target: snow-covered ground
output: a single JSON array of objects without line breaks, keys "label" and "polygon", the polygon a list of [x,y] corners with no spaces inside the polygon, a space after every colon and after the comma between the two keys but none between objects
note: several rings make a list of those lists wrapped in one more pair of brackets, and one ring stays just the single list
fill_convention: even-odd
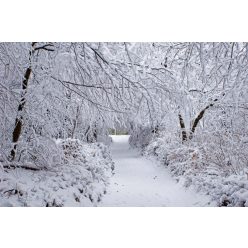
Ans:
[{"label": "snow-covered ground", "polygon": [[63,149],[63,158],[59,164],[55,164],[51,167],[36,171],[19,168],[13,169],[7,169],[0,165],[0,206],[33,206],[69,206],[94,207],[104,194],[109,183],[113,168],[113,163],[109,153],[109,148],[101,143],[96,143],[88,144],[76,139],[68,139],[66,140],[61,140],[57,142],[58,147]]},{"label": "snow-covered ground", "polygon": [[112,136],[113,143],[111,148],[114,162],[115,162],[115,173],[107,190],[107,194],[102,199],[98,206],[104,207],[111,206],[126,207],[131,206],[135,207],[146,206],[209,206],[213,205],[208,197],[195,192],[190,189],[186,189],[172,179],[168,170],[163,166],[154,160],[149,160],[141,156],[138,151],[129,147],[128,140],[129,136],[125,135],[119,136]]},{"label": "snow-covered ground", "polygon": [[[211,198],[211,202],[215,202],[216,205],[222,207],[226,206],[231,207],[248,207],[248,177],[247,168],[239,165],[238,161],[234,166],[226,166],[225,163],[219,165],[213,162],[217,157],[213,156],[214,151],[209,150],[208,147],[199,146],[197,143],[186,144],[171,142],[167,135],[164,133],[157,137],[150,137],[151,140],[133,136],[131,140],[133,145],[139,147],[139,150],[142,155],[148,158],[156,159],[159,163],[169,171],[169,173],[178,183],[187,188],[191,188],[196,191],[207,195]],[[146,145],[139,146],[140,143]]]}]

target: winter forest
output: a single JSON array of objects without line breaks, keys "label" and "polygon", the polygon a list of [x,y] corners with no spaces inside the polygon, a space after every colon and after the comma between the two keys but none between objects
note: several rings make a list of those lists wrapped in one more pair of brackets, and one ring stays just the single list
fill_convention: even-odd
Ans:
[{"label": "winter forest", "polygon": [[172,42],[162,43],[98,42],[69,43],[37,42],[25,43],[0,43],[0,206],[42,206],[46,207],[69,206],[95,207],[116,206],[212,206],[220,207],[248,206],[248,43],[224,42],[200,43]]}]

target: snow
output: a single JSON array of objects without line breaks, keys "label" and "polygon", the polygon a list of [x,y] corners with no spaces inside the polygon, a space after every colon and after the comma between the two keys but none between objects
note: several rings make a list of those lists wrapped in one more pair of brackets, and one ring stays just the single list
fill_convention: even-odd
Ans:
[{"label": "snow", "polygon": [[95,206],[105,192],[109,183],[109,179],[112,175],[113,165],[109,152],[108,147],[100,143],[88,144],[76,139],[67,139],[57,141],[58,147],[63,148],[64,154],[61,164],[55,165],[45,170],[34,171],[19,168],[8,170],[0,167],[0,206],[54,206]]},{"label": "snow", "polygon": [[169,151],[165,141],[154,139],[141,155],[140,150],[130,147],[127,135],[112,136],[111,148],[112,158],[108,147],[101,143],[88,144],[76,139],[57,140],[58,149],[62,149],[64,153],[60,164],[55,164],[39,171],[28,170],[20,168],[12,169],[5,169],[0,162],[0,206],[6,207],[15,206],[89,206],[110,207],[174,206],[248,206],[248,183],[247,174],[223,176],[216,168],[209,165],[201,165],[202,158],[200,149],[195,149],[191,147],[179,147]]},{"label": "snow", "polygon": [[138,207],[145,206],[149,207],[156,206],[210,206],[214,205],[210,201],[208,196],[202,195],[191,189],[186,189],[181,185],[176,183],[176,181],[172,179],[168,170],[163,166],[154,160],[149,160],[141,156],[137,150],[129,147],[128,141],[129,137],[128,135],[113,136],[112,135],[113,143],[111,148],[113,159],[115,163],[115,174],[112,179],[108,188],[107,189],[107,193],[102,199],[98,206],[105,207],[109,206],[114,207]]},{"label": "snow", "polygon": [[[211,155],[208,151],[209,156],[206,156],[206,153],[203,148],[193,143],[185,145],[186,144],[176,144],[167,139],[168,136],[163,135],[160,137],[156,137],[150,140],[148,146],[142,148],[142,154],[149,158],[156,159],[163,167],[167,169],[172,177],[183,186],[197,191],[207,195],[211,198],[211,202],[215,202],[217,206],[240,207],[248,206],[248,183],[246,169],[242,171],[238,172],[234,175],[228,171],[225,166],[218,166],[207,159]],[[138,143],[138,139],[133,139],[134,142]]]}]

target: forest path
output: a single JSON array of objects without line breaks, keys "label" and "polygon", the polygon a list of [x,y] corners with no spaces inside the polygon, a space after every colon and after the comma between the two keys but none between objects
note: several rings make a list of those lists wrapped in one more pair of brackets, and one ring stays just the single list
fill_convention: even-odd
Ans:
[{"label": "forest path", "polygon": [[114,163],[115,161],[115,174],[112,178],[106,194],[98,205],[103,207],[108,206],[116,207],[163,206],[207,206],[209,201],[209,197],[195,193],[195,192],[185,188],[175,182],[170,175],[167,169],[155,161],[151,161],[141,156],[138,151],[129,147],[128,141],[129,135],[121,135],[119,136],[112,136],[113,142],[111,147]]}]

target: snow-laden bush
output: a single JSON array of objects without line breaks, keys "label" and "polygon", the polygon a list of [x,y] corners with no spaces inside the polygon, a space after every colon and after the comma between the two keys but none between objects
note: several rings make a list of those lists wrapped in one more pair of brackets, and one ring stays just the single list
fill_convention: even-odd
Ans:
[{"label": "snow-laden bush", "polygon": [[181,184],[187,187],[192,187],[198,191],[205,192],[206,194],[211,196],[212,200],[216,202],[218,206],[228,206],[232,207],[235,206],[244,207],[248,207],[248,184],[247,175],[232,175],[225,177],[218,174],[218,172],[213,169],[213,170],[204,171],[200,171],[196,174],[191,173],[186,174],[182,177],[178,178]]},{"label": "snow-laden bush", "polygon": [[142,150],[146,147],[148,146],[152,139],[155,135],[152,128],[151,127],[143,126],[139,126],[135,128],[137,129],[131,131],[130,134],[129,142],[132,147],[136,147],[142,149]]},{"label": "snow-laden bush", "polygon": [[[204,192],[211,196],[212,200],[219,206],[248,206],[248,180],[247,176],[248,166],[247,159],[248,149],[246,140],[240,136],[222,135],[219,133],[201,133],[201,136],[196,136],[193,140],[182,143],[177,136],[167,132],[161,132],[157,135],[150,139],[150,143],[142,148],[142,153],[147,156],[151,156],[157,159],[168,168],[174,178],[181,184],[186,187],[191,187],[198,191]],[[137,138],[140,135],[136,134]]]},{"label": "snow-laden bush", "polygon": [[246,134],[231,133],[225,132],[216,131],[210,134],[202,132],[201,136],[197,136],[195,140],[195,145],[202,146],[206,155],[205,159],[206,163],[210,164],[214,166],[224,173],[226,176],[234,174],[238,174],[243,173],[244,169],[248,167],[248,156],[247,158],[248,150],[248,142],[246,142],[247,138],[245,136]]},{"label": "snow-laden bush", "polygon": [[105,134],[102,134],[98,135],[97,140],[97,142],[100,142],[104,144],[109,146],[112,142],[112,138],[107,134],[103,133]]},{"label": "snow-laden bush", "polygon": [[200,147],[196,147],[188,145],[184,145],[178,142],[173,143],[171,139],[168,135],[164,134],[160,134],[160,136],[152,139],[150,144],[144,149],[144,154],[148,156],[155,156],[160,162],[166,166],[168,166],[173,176],[181,176],[187,173],[194,173],[199,170],[206,168],[205,159],[205,155],[204,150]]},{"label": "snow-laden bush", "polygon": [[57,140],[57,149],[60,149],[63,155],[60,163],[46,169],[36,170],[32,170],[21,168],[7,169],[2,166],[0,169],[0,194],[1,198],[0,203],[3,206],[91,206],[100,201],[102,196],[106,191],[113,169],[113,163],[109,153],[108,147],[100,143],[86,144],[77,139]]},{"label": "snow-laden bush", "polygon": [[[18,146],[18,154],[17,159],[18,163],[26,164],[31,162],[32,163],[37,167],[42,169],[43,168],[50,168],[56,166],[61,163],[63,156],[64,155],[62,150],[57,144],[55,140],[50,138],[38,136],[40,137],[33,139],[29,142],[20,142]],[[15,164],[15,160],[10,163]]]}]

